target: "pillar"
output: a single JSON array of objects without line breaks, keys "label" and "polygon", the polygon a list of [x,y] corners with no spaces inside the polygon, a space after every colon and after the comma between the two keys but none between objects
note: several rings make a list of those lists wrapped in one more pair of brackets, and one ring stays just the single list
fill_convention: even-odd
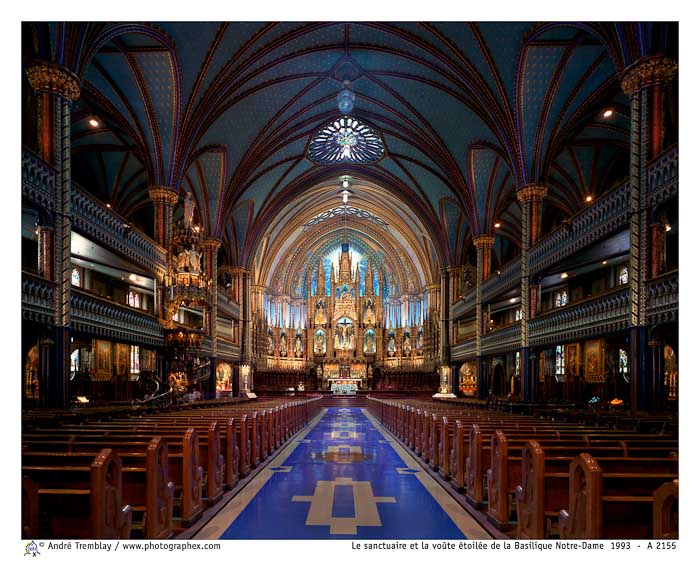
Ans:
[{"label": "pillar", "polygon": [[177,192],[170,187],[160,186],[153,186],[148,189],[149,195],[154,204],[154,237],[156,242],[166,249],[170,249],[170,244],[172,233],[172,222],[174,209],[179,199]]},{"label": "pillar", "polygon": [[492,235],[480,235],[475,237],[473,241],[477,251],[476,297],[476,335],[477,377],[477,397],[485,400],[488,396],[488,379],[484,377],[485,370],[482,366],[481,343],[481,339],[484,332],[484,321],[482,307],[482,291],[483,283],[489,276],[491,272],[491,251],[496,238]]},{"label": "pillar", "polygon": [[210,357],[211,371],[208,386],[208,396],[211,400],[216,394],[216,362],[218,354],[217,349],[217,329],[218,307],[218,271],[217,262],[218,250],[221,245],[221,241],[217,239],[208,237],[204,239],[201,245],[204,256],[204,270],[210,282],[210,305],[207,316],[208,321],[205,327],[206,333],[210,336],[211,344],[211,353]]},{"label": "pillar", "polygon": [[28,81],[42,104],[42,125],[39,133],[41,137],[40,144],[42,154],[57,170],[54,198],[53,240],[48,242],[52,255],[51,268],[48,267],[49,257],[44,253],[43,275],[51,274],[56,285],[53,305],[55,314],[54,329],[54,358],[49,393],[46,404],[55,407],[65,407],[69,406],[70,344],[71,253],[71,104],[79,98],[81,85],[79,79],[65,67],[44,61],[36,61],[27,70]]},{"label": "pillar", "polygon": [[677,72],[677,62],[668,58],[657,56],[638,60],[626,70],[622,82],[622,89],[630,98],[630,234],[629,282],[630,298],[630,343],[631,407],[633,411],[647,410],[652,406],[653,386],[651,372],[648,362],[646,311],[647,306],[646,283],[648,276],[649,246],[649,210],[647,176],[648,163],[660,152],[663,133],[663,107],[660,101],[662,85],[672,80]]},{"label": "pillar", "polygon": [[528,265],[528,257],[530,248],[538,241],[541,231],[541,211],[542,201],[548,189],[543,185],[537,184],[528,184],[519,189],[516,194],[521,207],[521,339],[520,358],[523,401],[529,402],[536,399],[536,377],[532,371],[531,367],[529,343],[529,321],[531,317],[532,304],[531,299],[530,275]]},{"label": "pillar", "polygon": [[37,270],[39,275],[49,280],[53,280],[53,270],[52,266],[53,258],[53,240],[54,232],[53,228],[45,226],[41,226],[37,228],[38,234],[38,257]]}]

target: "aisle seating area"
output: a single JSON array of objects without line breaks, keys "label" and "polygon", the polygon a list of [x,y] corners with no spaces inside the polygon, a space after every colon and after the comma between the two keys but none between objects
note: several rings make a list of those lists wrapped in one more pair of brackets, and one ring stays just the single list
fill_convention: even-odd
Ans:
[{"label": "aisle seating area", "polygon": [[24,430],[22,436],[22,538],[166,539],[197,522],[206,510],[219,502],[226,491],[232,489],[256,467],[306,425],[321,408],[319,397],[305,399],[270,398],[173,411],[143,416],[89,422],[81,424],[36,425]]},{"label": "aisle seating area", "polygon": [[540,539],[560,537],[566,539],[611,539],[672,538],[678,535],[678,439],[671,434],[648,434],[637,431],[550,420],[428,400],[403,399],[381,399],[368,397],[368,409],[381,423],[465,498],[472,507],[484,510],[488,520],[494,527],[520,539]]}]

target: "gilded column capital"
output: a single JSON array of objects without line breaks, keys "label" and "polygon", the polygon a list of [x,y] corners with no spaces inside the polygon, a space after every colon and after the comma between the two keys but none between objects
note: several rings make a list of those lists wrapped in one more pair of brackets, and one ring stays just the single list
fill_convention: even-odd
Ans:
[{"label": "gilded column capital", "polygon": [[495,242],[495,236],[487,234],[481,234],[474,237],[473,240],[474,245],[478,248],[491,249]]},{"label": "gilded column capital", "polygon": [[81,83],[79,78],[73,73],[65,67],[48,61],[36,61],[29,66],[26,71],[27,77],[30,84],[33,89],[38,92],[45,92],[59,95],[72,102],[77,100],[80,95]]},{"label": "gilded column capital", "polygon": [[656,56],[641,59],[625,69],[621,84],[622,89],[625,94],[631,95],[646,87],[667,82],[671,80],[677,75],[678,69],[678,62],[670,58],[661,56]]},{"label": "gilded column capital", "polygon": [[547,193],[547,188],[545,185],[533,183],[525,185],[516,191],[517,198],[520,203],[529,202],[542,201]]},{"label": "gilded column capital", "polygon": [[201,242],[201,246],[203,250],[217,251],[221,247],[222,243],[220,239],[208,237]]},{"label": "gilded column capital", "polygon": [[179,200],[179,195],[175,190],[169,187],[161,186],[154,186],[148,188],[149,197],[153,202],[171,205],[176,205]]}]

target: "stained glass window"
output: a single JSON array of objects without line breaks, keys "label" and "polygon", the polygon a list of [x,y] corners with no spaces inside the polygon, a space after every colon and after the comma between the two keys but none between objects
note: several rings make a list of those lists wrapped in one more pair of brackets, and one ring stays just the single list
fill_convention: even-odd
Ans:
[{"label": "stained glass window", "polygon": [[131,346],[130,357],[130,373],[140,373],[139,346]]},{"label": "stained glass window", "polygon": [[130,307],[141,308],[141,296],[137,291],[130,290],[127,298],[127,302]]},{"label": "stained glass window", "polygon": [[515,321],[520,321],[522,318],[522,309],[520,308],[515,310]]},{"label": "stained glass window", "polygon": [[566,290],[562,291],[555,294],[555,300],[554,307],[557,307],[555,308],[566,306],[568,302],[568,294]]},{"label": "stained glass window", "polygon": [[74,286],[80,287],[81,285],[81,277],[80,270],[76,267],[74,267],[72,271],[71,278],[71,284]]},{"label": "stained glass window", "polygon": [[555,298],[555,307],[561,307],[561,293],[556,293]]},{"label": "stained glass window", "polygon": [[333,164],[342,162],[365,163],[373,163],[381,159],[384,154],[384,148],[381,138],[372,128],[352,116],[344,116],[336,119],[315,133],[310,143],[308,151],[309,159],[318,164]]},{"label": "stained glass window", "polygon": [[520,353],[518,350],[515,355],[515,375],[516,377],[520,376]]},{"label": "stained glass window", "polygon": [[568,301],[568,295],[567,291],[562,291],[561,296],[561,306],[563,306],[567,305]]},{"label": "stained glass window", "polygon": [[628,358],[627,354],[625,350],[619,349],[619,370],[625,381],[629,383],[630,382],[629,373]]},{"label": "stained glass window", "polygon": [[623,285],[628,283],[629,278],[628,267],[624,267],[620,270],[618,278],[618,285]]},{"label": "stained glass window", "polygon": [[564,345],[557,345],[555,351],[555,379],[559,382],[564,381],[565,377],[565,364]]}]

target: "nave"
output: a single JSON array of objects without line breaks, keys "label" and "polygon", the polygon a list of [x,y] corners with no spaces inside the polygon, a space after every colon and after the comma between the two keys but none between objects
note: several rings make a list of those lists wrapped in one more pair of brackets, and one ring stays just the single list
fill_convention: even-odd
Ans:
[{"label": "nave", "polygon": [[467,513],[363,407],[331,407],[323,410],[293,441],[199,532],[194,535],[196,539],[491,539],[490,535]]}]

